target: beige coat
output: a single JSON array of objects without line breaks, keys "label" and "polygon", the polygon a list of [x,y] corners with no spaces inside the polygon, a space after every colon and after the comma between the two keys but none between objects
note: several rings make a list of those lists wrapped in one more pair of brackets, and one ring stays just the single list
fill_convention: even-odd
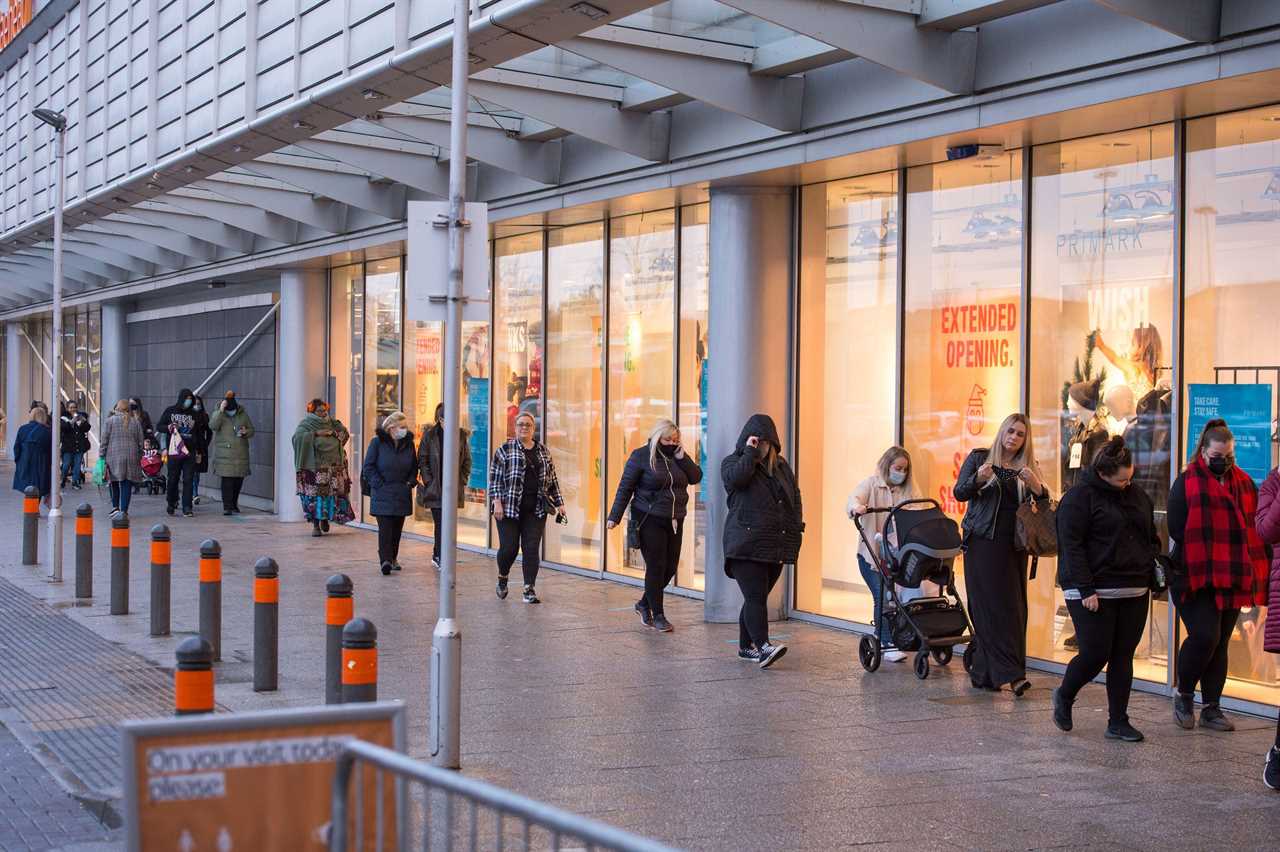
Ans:
[{"label": "beige coat", "polygon": [[[860,482],[849,496],[846,506],[847,513],[852,517],[856,509],[864,507],[870,509],[888,509],[906,500],[920,497],[912,481],[902,486],[891,486],[877,473]],[[862,516],[862,526],[868,538],[874,543],[876,534],[883,534],[888,515],[883,512]],[[859,554],[869,563],[873,562],[865,544],[859,539]]]}]

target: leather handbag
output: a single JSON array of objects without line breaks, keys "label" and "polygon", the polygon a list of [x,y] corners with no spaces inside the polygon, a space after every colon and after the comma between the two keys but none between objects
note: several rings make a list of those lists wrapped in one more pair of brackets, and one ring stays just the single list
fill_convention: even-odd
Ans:
[{"label": "leather handbag", "polygon": [[1015,542],[1016,548],[1028,553],[1033,557],[1028,579],[1035,579],[1038,566],[1038,558],[1042,556],[1057,556],[1058,544],[1056,525],[1056,505],[1053,501],[1045,499],[1039,500],[1033,498],[1021,504],[1018,508],[1016,516]]}]

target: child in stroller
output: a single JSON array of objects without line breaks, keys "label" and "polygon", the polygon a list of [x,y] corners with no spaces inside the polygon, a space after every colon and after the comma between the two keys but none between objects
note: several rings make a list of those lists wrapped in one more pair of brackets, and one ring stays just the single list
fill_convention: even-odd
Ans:
[{"label": "child in stroller", "polygon": [[166,487],[166,479],[163,473],[164,467],[163,458],[153,437],[146,437],[144,441],[143,451],[140,464],[146,479],[143,484],[148,494],[153,495],[165,493]]}]

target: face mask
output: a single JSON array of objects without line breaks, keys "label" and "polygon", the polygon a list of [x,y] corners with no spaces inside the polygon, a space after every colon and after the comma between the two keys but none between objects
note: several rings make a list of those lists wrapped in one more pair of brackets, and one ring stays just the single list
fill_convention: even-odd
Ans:
[{"label": "face mask", "polygon": [[902,485],[907,480],[907,473],[899,470],[890,470],[889,475],[889,483],[895,486]]},{"label": "face mask", "polygon": [[1216,476],[1221,477],[1226,473],[1229,467],[1228,460],[1224,457],[1213,457],[1208,460],[1208,466],[1211,472]]},{"label": "face mask", "polygon": [[199,404],[195,404],[194,409],[195,411],[199,412],[203,411],[203,406]]},{"label": "face mask", "polygon": [[659,451],[664,455],[669,457],[674,456],[677,448],[675,445],[661,444],[660,442],[659,447]]},{"label": "face mask", "polygon": [[229,413],[234,413],[238,408],[237,404],[233,401],[229,401],[226,406],[225,410]]},{"label": "face mask", "polygon": [[391,433],[393,438],[398,441],[403,439],[407,434],[407,429],[402,427],[393,429]]},{"label": "face mask", "polygon": [[134,403],[130,403],[128,407],[130,411],[137,411],[139,408],[138,404]]},{"label": "face mask", "polygon": [[193,400],[189,399],[183,399],[182,406],[185,409],[190,409],[193,404]]}]

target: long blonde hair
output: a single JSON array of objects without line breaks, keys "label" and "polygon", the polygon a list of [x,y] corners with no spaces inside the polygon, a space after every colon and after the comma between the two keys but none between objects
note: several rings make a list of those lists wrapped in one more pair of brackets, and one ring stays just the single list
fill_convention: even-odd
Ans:
[{"label": "long blonde hair", "polygon": [[[1027,415],[1020,413],[1013,413],[1004,419],[998,430],[986,460],[995,466],[1010,469],[1019,469],[1023,467],[1030,467],[1034,470],[1038,468],[1035,458],[1033,440],[1030,421]],[[1014,458],[1007,458],[1002,443],[1003,436],[1014,423],[1019,423],[1023,425],[1026,431],[1025,439],[1022,447]]]},{"label": "long blonde hair", "polygon": [[656,471],[656,462],[659,451],[659,446],[661,439],[669,437],[672,433],[679,433],[678,425],[666,418],[658,420],[648,438],[650,468]]},{"label": "long blonde hair", "polygon": [[132,415],[130,407],[131,403],[128,399],[120,399],[113,407],[113,412],[121,415],[123,419],[127,422],[131,419]]}]

